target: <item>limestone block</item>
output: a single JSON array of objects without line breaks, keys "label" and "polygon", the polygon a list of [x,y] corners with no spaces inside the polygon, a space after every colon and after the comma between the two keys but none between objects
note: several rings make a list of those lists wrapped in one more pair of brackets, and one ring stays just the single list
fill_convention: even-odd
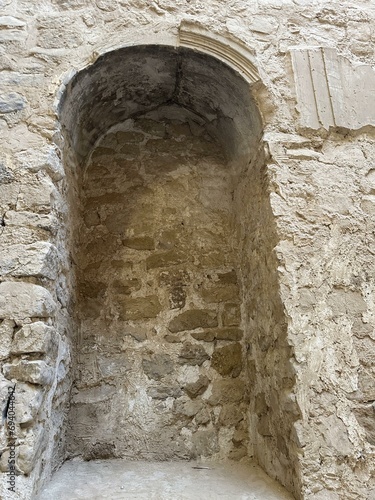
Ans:
[{"label": "limestone block", "polygon": [[218,404],[227,403],[238,403],[245,399],[246,391],[246,387],[244,381],[237,378],[235,379],[227,379],[215,380],[212,385],[212,392],[208,399],[209,403],[214,406]]},{"label": "limestone block", "polygon": [[319,426],[322,432],[324,439],[325,445],[329,447],[332,451],[340,454],[341,455],[350,455],[352,451],[353,447],[348,437],[348,433],[345,425],[342,420],[335,416],[336,415],[332,415],[324,419],[324,422]]},{"label": "limestone block", "polygon": [[143,359],[142,364],[143,369],[145,373],[150,379],[159,380],[165,376],[169,374],[173,373],[174,368],[174,364],[169,355],[165,354],[154,354],[151,359]]},{"label": "limestone block", "polygon": [[327,301],[332,310],[333,315],[349,314],[354,315],[363,313],[367,310],[367,306],[361,294],[361,293],[348,290],[349,291],[341,290],[334,290],[330,295]]},{"label": "limestone block", "polygon": [[24,109],[26,105],[26,101],[25,97],[20,94],[14,92],[7,94],[0,94],[0,114],[4,114],[11,113]]},{"label": "limestone block", "polygon": [[3,28],[22,28],[25,26],[25,22],[20,19],[10,16],[1,16],[0,19],[0,29]]},{"label": "limestone block", "polygon": [[166,267],[175,265],[184,262],[186,258],[183,253],[175,251],[176,250],[172,250],[161,254],[156,254],[152,255],[146,259],[146,265],[147,269],[152,269],[162,267]]},{"label": "limestone block", "polygon": [[8,184],[14,181],[14,176],[11,170],[2,162],[0,162],[0,184]]},{"label": "limestone block", "polygon": [[34,211],[40,213],[49,213],[51,209],[52,195],[56,191],[51,180],[45,178],[40,180],[35,179],[31,184],[24,184],[18,198],[16,207],[17,211]]},{"label": "limestone block", "polygon": [[159,314],[162,309],[159,298],[155,295],[145,297],[135,298],[126,297],[119,300],[120,310],[120,319],[125,320],[139,320],[147,318],[155,318]]},{"label": "limestone block", "polygon": [[15,407],[16,419],[17,423],[23,424],[33,422],[38,412],[43,400],[44,395],[44,391],[37,387],[24,383],[17,383],[16,387],[15,396]]},{"label": "limestone block", "polygon": [[184,388],[184,389],[189,396],[189,397],[194,398],[204,393],[208,386],[210,382],[210,381],[207,376],[203,375],[200,375],[198,379],[194,382],[186,384]]},{"label": "limestone block", "polygon": [[140,290],[141,286],[141,282],[137,279],[126,279],[124,280],[114,280],[112,284],[115,293],[118,294],[130,295],[132,292]]},{"label": "limestone block", "polygon": [[41,425],[33,427],[31,432],[29,432],[25,440],[24,444],[19,445],[16,450],[16,468],[24,474],[30,474],[34,468],[37,460],[44,437],[44,427]]},{"label": "limestone block", "polygon": [[218,303],[222,302],[229,301],[239,300],[239,289],[238,285],[234,284],[213,284],[203,287],[201,293],[204,300],[208,303]]},{"label": "limestone block", "polygon": [[204,403],[200,400],[193,401],[189,400],[182,399],[180,400],[175,401],[173,409],[175,413],[183,415],[189,417],[193,417],[198,413],[201,411],[204,406]]},{"label": "limestone block", "polygon": [[0,347],[0,360],[4,360],[9,356],[12,342],[15,323],[11,320],[5,319],[0,322],[0,340],[1,338]]},{"label": "limestone block", "polygon": [[222,321],[224,326],[238,326],[240,323],[241,319],[241,315],[240,308],[239,304],[227,303],[225,305],[224,303],[224,308],[222,314]]},{"label": "limestone block", "polygon": [[38,285],[28,283],[12,282],[4,282],[0,284],[0,318],[18,319],[33,318],[41,318],[52,317],[56,310],[56,305],[49,291]]},{"label": "limestone block", "polygon": [[127,238],[122,240],[122,242],[126,247],[138,250],[154,250],[155,246],[155,242],[154,242],[153,238],[146,236],[142,237]]},{"label": "limestone block", "polygon": [[3,364],[3,373],[8,379],[21,381],[39,385],[49,385],[53,382],[54,370],[43,361],[34,361],[22,360],[13,364]]},{"label": "limestone block", "polygon": [[212,355],[211,362],[211,367],[215,369],[219,373],[223,376],[228,376],[237,377],[241,373],[242,369],[242,348],[241,344],[237,343],[232,343],[215,349]]},{"label": "limestone block", "polygon": [[108,384],[104,384],[97,387],[90,388],[85,390],[81,390],[78,394],[74,395],[73,400],[74,403],[79,403],[84,404],[95,403],[105,401],[107,401],[113,397],[116,393],[116,389]]},{"label": "limestone block", "polygon": [[191,333],[191,336],[197,340],[205,341],[210,342],[214,340],[220,340],[237,341],[242,339],[243,335],[243,330],[236,328],[217,328],[219,329],[205,330],[201,332],[197,332]]},{"label": "limestone block", "polygon": [[0,246],[0,275],[5,276],[14,276],[18,277],[27,276],[32,276],[52,279],[56,279],[58,257],[56,247],[50,243],[46,242],[37,242],[30,245],[13,245],[5,247]]},{"label": "limestone block", "polygon": [[62,179],[65,175],[61,160],[58,155],[55,148],[51,146],[49,146],[42,148],[38,148],[28,149],[17,153],[16,157],[21,167],[30,172],[36,173],[42,170],[48,173],[51,178],[56,182]]},{"label": "limestone block", "polygon": [[244,419],[244,413],[243,408],[237,404],[225,404],[221,409],[219,416],[219,423],[225,426],[233,427],[234,426]]},{"label": "limestone block", "polygon": [[183,347],[180,352],[178,361],[182,364],[196,365],[200,366],[210,357],[205,350],[201,345],[194,344],[187,342]]},{"label": "limestone block", "polygon": [[21,212],[10,210],[5,213],[4,221],[6,226],[13,226],[26,227],[37,228],[45,230],[50,232],[56,235],[58,222],[55,217],[50,214],[38,214],[31,212]]},{"label": "limestone block", "polygon": [[57,350],[58,343],[58,339],[56,330],[42,322],[36,322],[24,325],[22,328],[15,333],[11,351],[13,354],[34,353],[49,354],[52,352]]},{"label": "limestone block", "polygon": [[355,415],[359,423],[363,428],[365,432],[368,441],[371,445],[375,446],[375,403],[371,403],[361,408],[355,410]]},{"label": "limestone block", "polygon": [[169,384],[167,385],[152,386],[147,389],[147,395],[153,399],[158,399],[163,400],[169,398],[167,397],[177,398],[181,396],[182,392],[181,388],[177,385],[172,384],[172,385]]},{"label": "limestone block", "polygon": [[194,433],[192,437],[193,451],[194,455],[198,457],[203,456],[209,456],[219,451],[219,446],[217,433],[212,429],[206,429],[204,430],[200,430]]},{"label": "limestone block", "polygon": [[198,328],[208,328],[217,327],[218,325],[217,315],[215,311],[209,310],[203,310],[194,309],[183,312],[170,321],[168,328],[172,333],[175,333],[186,330],[194,330]]}]

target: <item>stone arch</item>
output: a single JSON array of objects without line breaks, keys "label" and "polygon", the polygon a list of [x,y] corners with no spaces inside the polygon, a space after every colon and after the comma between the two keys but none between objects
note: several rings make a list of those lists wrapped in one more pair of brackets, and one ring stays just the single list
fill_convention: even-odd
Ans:
[{"label": "stone arch", "polygon": [[[221,151],[221,173],[225,174],[225,181],[232,197],[230,218],[224,224],[232,229],[229,246],[233,252],[233,260],[202,270],[214,276],[219,292],[206,282],[202,284],[215,298],[199,302],[196,294],[189,297],[190,302],[164,316],[168,321],[158,340],[164,342],[167,335],[186,335],[181,339],[170,340],[172,347],[168,354],[147,347],[153,331],[137,332],[132,318],[122,317],[129,322],[131,342],[145,344],[150,352],[139,359],[150,387],[156,391],[155,398],[148,392],[146,396],[167,405],[177,405],[183,427],[176,427],[179,434],[187,427],[184,452],[179,455],[178,450],[158,458],[190,458],[198,453],[193,438],[208,443],[203,456],[220,458],[254,456],[267,472],[296,493],[299,489],[297,449],[291,437],[293,422],[300,417],[292,395],[294,375],[289,362],[291,354],[286,338],[286,321],[278,293],[277,264],[273,252],[277,239],[267,193],[266,159],[262,142],[263,123],[250,86],[260,80],[248,48],[198,31],[181,28],[178,46],[152,44],[124,47],[103,54],[91,65],[74,75],[65,87],[58,110],[64,140],[63,157],[68,179],[71,220],[75,220],[66,239],[76,267],[76,278],[72,278],[71,294],[79,304],[82,295],[96,293],[92,286],[88,293],[80,268],[83,261],[78,230],[87,206],[82,197],[87,176],[95,154],[107,135],[125,134],[125,143],[115,145],[129,150],[129,134],[148,134],[152,141],[158,133],[147,130],[146,120],[167,125],[188,124],[193,138],[192,127],[203,129],[205,138],[199,144],[203,156],[210,146]],[[108,406],[107,395],[100,392],[109,390],[113,380],[110,374],[107,380],[97,380],[77,388],[71,421],[72,427],[93,413],[91,428],[98,424],[97,412]],[[113,456],[128,456],[122,447],[117,455],[115,442],[91,440],[88,449],[81,435],[82,447],[69,450],[74,454],[86,454],[86,458]],[[158,242],[135,238],[131,245],[141,245],[148,259],[154,249],[161,262],[160,272],[181,271],[181,263],[178,259],[169,266],[163,260],[164,251]],[[187,365],[205,368],[194,368],[172,391],[161,397],[164,385],[158,383],[173,378],[175,367],[169,360],[185,360]],[[136,306],[141,309],[153,304],[156,308],[147,319],[152,321],[159,313],[160,297],[145,295],[135,290]],[[82,322],[87,302],[76,315],[76,333],[72,338],[73,360],[82,346],[78,322]],[[198,401],[204,401],[203,409],[210,413],[209,422],[196,419],[198,411],[189,401]],[[237,310],[240,303],[240,318],[225,326],[225,315]],[[74,369],[89,372],[93,356],[89,354],[86,361]],[[242,369],[239,374],[236,349],[240,351]],[[239,299],[227,291],[239,286]],[[129,234],[116,233],[119,240],[129,239]],[[75,279],[79,280],[80,292],[75,294]],[[135,304],[125,300],[125,310]],[[241,415],[236,414],[236,406],[242,406]],[[95,203],[108,203],[96,197]],[[138,449],[140,456],[151,458]],[[143,135],[140,144],[148,144]],[[172,433],[168,438],[172,441],[177,437]],[[197,393],[192,399],[189,390]],[[187,315],[193,310],[195,317]]]}]

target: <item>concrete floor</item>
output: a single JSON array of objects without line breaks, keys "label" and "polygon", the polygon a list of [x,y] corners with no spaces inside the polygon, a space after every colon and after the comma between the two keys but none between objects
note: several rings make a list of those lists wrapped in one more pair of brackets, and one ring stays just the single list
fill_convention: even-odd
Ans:
[{"label": "concrete floor", "polygon": [[199,464],[192,462],[132,462],[121,460],[102,460],[86,462],[74,460],[65,463],[55,475],[40,496],[38,500],[130,500],[134,499],[157,500],[292,500],[291,496],[281,487],[273,481],[258,467],[252,463],[242,464],[232,462],[215,464],[209,463]]}]

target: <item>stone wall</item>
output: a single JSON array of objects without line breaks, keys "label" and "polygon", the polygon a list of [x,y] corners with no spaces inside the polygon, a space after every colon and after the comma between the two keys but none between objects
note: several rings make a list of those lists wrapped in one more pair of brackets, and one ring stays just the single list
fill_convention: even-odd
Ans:
[{"label": "stone wall", "polygon": [[200,118],[175,106],[169,106],[116,126],[98,144],[80,177],[81,223],[75,228],[79,313],[79,339],[75,350],[78,362],[73,392],[68,447],[70,453],[89,458],[123,457],[162,460],[177,458],[240,458],[247,455],[246,386],[243,370],[243,353],[239,289],[232,237],[232,180],[231,169],[219,145],[208,133]]},{"label": "stone wall", "polygon": [[[56,116],[56,102],[61,100],[60,85],[71,81],[72,73],[94,63],[100,54],[128,45],[154,44],[178,46],[181,23],[206,30],[212,38],[219,37],[249,49],[262,80],[251,89],[263,116],[267,168],[258,178],[271,180],[262,190],[270,195],[271,211],[258,202],[257,220],[240,188],[234,201],[241,230],[236,232],[244,274],[236,273],[241,289],[244,347],[250,346],[244,365],[249,378],[254,377],[249,398],[251,449],[268,472],[294,491],[296,498],[342,500],[374,497],[374,375],[373,282],[374,150],[373,117],[365,88],[373,88],[373,39],[374,9],[370,2],[298,2],[290,0],[260,0],[256,2],[178,2],[160,1],[152,3],[97,0],[50,0],[43,2],[0,0],[0,148],[1,258],[0,311],[2,340],[1,353],[1,392],[4,410],[9,400],[8,386],[16,384],[17,418],[17,498],[29,499],[65,455],[63,431],[71,380],[68,343],[76,344],[74,266],[81,256],[74,254],[73,228],[80,209],[73,201],[80,199],[76,154]],[[254,232],[262,225],[268,228],[264,243],[265,257],[257,252],[253,241],[245,241],[247,221]],[[1,426],[1,470],[6,469],[10,430]],[[207,351],[212,344],[187,335],[183,338]],[[5,472],[1,479],[1,497],[14,498],[7,488]],[[176,350],[175,361],[184,343],[166,343],[166,349]],[[127,334],[126,339],[142,349],[146,342]],[[123,251],[158,253],[158,249],[141,251],[122,245]],[[220,133],[221,143],[233,142],[233,136]],[[279,426],[284,438],[275,443],[275,427]],[[163,284],[164,304],[166,312],[169,286]],[[255,195],[250,173],[244,180]],[[147,288],[141,288],[131,293],[138,299]],[[142,381],[150,386],[155,383],[145,374]],[[344,100],[330,96],[333,87]],[[267,464],[257,449],[266,449]],[[93,448],[97,457],[108,451]],[[126,303],[133,296],[120,292]],[[291,388],[286,384],[295,377],[297,383]],[[86,155],[95,143],[88,141]],[[234,341],[219,341],[224,345],[233,345]],[[254,273],[259,286],[249,278]],[[64,150],[64,172],[60,151]],[[254,163],[260,170],[264,160]],[[245,259],[250,250],[254,260]],[[305,68],[311,73],[304,81]],[[272,337],[260,335],[266,330]]]}]

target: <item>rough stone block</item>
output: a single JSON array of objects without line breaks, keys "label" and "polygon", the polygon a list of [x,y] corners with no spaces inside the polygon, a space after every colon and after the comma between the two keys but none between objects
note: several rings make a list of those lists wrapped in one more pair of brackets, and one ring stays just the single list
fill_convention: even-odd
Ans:
[{"label": "rough stone block", "polygon": [[0,284],[0,318],[16,319],[34,318],[39,318],[52,317],[56,310],[56,304],[48,290],[38,285],[28,283],[12,282],[4,282]]},{"label": "rough stone block", "polygon": [[218,438],[216,431],[211,429],[200,430],[194,433],[192,437],[193,452],[196,457],[206,456],[210,456],[215,453],[219,451],[219,447]]},{"label": "rough stone block", "polygon": [[56,235],[58,222],[55,217],[49,214],[38,214],[31,212],[25,212],[9,211],[5,213],[4,221],[6,226],[11,226],[28,227],[42,229],[50,232]]},{"label": "rough stone block", "polygon": [[58,257],[56,247],[50,243],[46,242],[37,242],[30,245],[12,245],[5,248],[0,246],[0,274],[4,276],[14,276],[18,277],[27,276],[32,276],[52,279],[56,279],[57,269],[57,261]]},{"label": "rough stone block", "polygon": [[328,299],[328,305],[331,307],[333,315],[352,314],[361,314],[367,310],[367,306],[361,294],[362,293],[357,292],[341,290],[336,290],[331,293]]},{"label": "rough stone block", "polygon": [[182,364],[196,365],[200,366],[210,357],[205,350],[201,345],[194,344],[187,342],[183,347],[180,352],[178,361]]},{"label": "rough stone block", "polygon": [[150,379],[159,380],[165,376],[172,373],[174,369],[174,364],[171,358],[168,354],[154,354],[151,359],[143,359],[142,364],[143,369],[145,373]]},{"label": "rough stone block", "polygon": [[177,398],[181,396],[182,392],[181,388],[176,385],[162,385],[158,386],[152,386],[147,389],[147,395],[153,399],[158,399],[163,400],[169,398],[167,397]]},{"label": "rough stone block", "polygon": [[170,321],[168,328],[172,333],[175,333],[186,330],[194,330],[198,328],[210,328],[218,326],[217,313],[211,310],[202,310],[194,309],[183,312]]},{"label": "rough stone block", "polygon": [[219,373],[223,376],[227,376],[238,377],[242,370],[242,348],[241,344],[237,343],[232,343],[215,349],[212,355],[211,362],[211,367],[215,369]]},{"label": "rough stone block", "polygon": [[49,385],[53,382],[54,370],[43,361],[34,361],[22,360],[13,364],[3,364],[3,373],[8,379],[21,381],[39,385]]},{"label": "rough stone block", "polygon": [[14,176],[11,170],[8,168],[6,166],[3,162],[0,162],[0,184],[4,185],[5,184],[9,184],[14,181]]},{"label": "rough stone block", "polygon": [[245,381],[238,379],[225,379],[217,380],[212,383],[212,392],[208,400],[209,403],[214,406],[218,404],[229,403],[238,403],[244,400],[246,394],[246,390]]},{"label": "rough stone block", "polygon": [[214,340],[220,340],[237,341],[242,339],[243,335],[243,330],[236,328],[220,328],[214,329],[205,330],[201,332],[194,332],[190,334],[194,339],[207,342],[211,342]]},{"label": "rough stone block", "polygon": [[13,336],[15,324],[12,320],[5,319],[0,322],[0,340],[1,338],[0,347],[0,360],[4,360],[8,357],[10,353]]},{"label": "rough stone block", "polygon": [[26,107],[26,101],[25,97],[20,94],[14,93],[10,93],[6,95],[0,95],[0,114],[5,114],[20,111]]},{"label": "rough stone block", "polygon": [[132,292],[140,290],[141,286],[141,282],[137,279],[125,279],[123,280],[115,280],[112,284],[115,293],[118,294],[130,295]]},{"label": "rough stone block", "polygon": [[220,303],[222,302],[239,300],[239,289],[238,285],[232,284],[223,285],[221,284],[212,284],[206,286],[202,288],[201,293],[204,300],[208,303]]},{"label": "rough stone block", "polygon": [[22,328],[15,333],[11,351],[13,354],[34,353],[49,354],[57,350],[58,343],[58,339],[56,330],[42,322],[35,322],[33,323],[24,325]]},{"label": "rough stone block", "polygon": [[51,180],[47,178],[39,179],[35,178],[31,184],[24,184],[18,197],[16,207],[17,211],[34,211],[38,213],[49,213],[51,210],[52,196],[56,194],[56,190]]},{"label": "rough stone block", "polygon": [[204,403],[200,400],[193,401],[189,400],[182,399],[175,402],[174,405],[173,409],[176,414],[180,414],[189,417],[193,417],[203,409]]},{"label": "rough stone block", "polygon": [[129,248],[137,250],[154,250],[155,246],[155,242],[154,242],[153,238],[146,236],[142,237],[127,238],[122,240],[123,245]]},{"label": "rough stone block", "polygon": [[48,146],[48,147],[37,149],[35,148],[22,151],[16,155],[16,157],[22,168],[33,173],[36,173],[43,170],[56,182],[60,181],[65,175],[62,163],[54,147]]},{"label": "rough stone block", "polygon": [[16,419],[17,423],[23,424],[33,422],[41,406],[44,396],[44,391],[37,387],[28,384],[22,383],[17,383],[15,393],[15,407]]},{"label": "rough stone block", "polygon": [[159,314],[162,309],[159,299],[155,294],[151,296],[136,298],[124,298],[118,301],[121,307],[120,314],[120,319],[125,320],[138,320],[150,318],[155,318]]},{"label": "rough stone block", "polygon": [[219,415],[219,423],[225,426],[231,427],[235,426],[244,419],[244,411],[242,407],[237,404],[225,404],[222,408]]},{"label": "rough stone block", "polygon": [[146,265],[147,269],[152,269],[162,267],[166,267],[176,265],[181,263],[185,261],[186,257],[180,252],[174,251],[176,250],[171,250],[171,251],[159,254],[152,255],[146,259]]},{"label": "rough stone block", "polygon": [[372,446],[375,446],[375,402],[362,407],[355,410],[355,415],[359,423],[363,428],[366,434],[367,440]]},{"label": "rough stone block", "polygon": [[208,386],[210,382],[210,381],[207,376],[203,375],[200,375],[198,379],[194,382],[186,384],[184,388],[184,389],[189,396],[189,397],[194,398],[204,393]]},{"label": "rough stone block", "polygon": [[236,326],[240,325],[241,319],[241,313],[239,304],[227,303],[224,306],[222,314],[222,321],[224,326]]},{"label": "rough stone block", "polygon": [[144,134],[140,132],[128,131],[121,131],[116,133],[116,139],[118,143],[118,144],[127,143],[139,143],[143,141],[144,139]]}]

